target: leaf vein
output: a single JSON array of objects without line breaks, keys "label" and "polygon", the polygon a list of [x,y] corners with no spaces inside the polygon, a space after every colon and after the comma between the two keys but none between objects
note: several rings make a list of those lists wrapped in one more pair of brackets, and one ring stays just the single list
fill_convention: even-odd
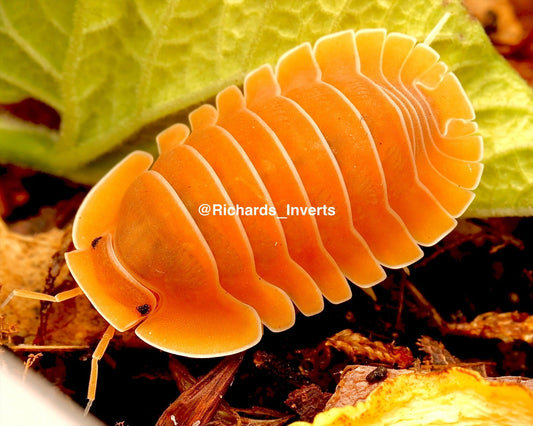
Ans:
[{"label": "leaf vein", "polygon": [[60,80],[61,74],[59,70],[58,70],[42,55],[28,42],[19,34],[13,26],[6,13],[0,1],[0,16],[6,28],[5,34],[10,37],[17,46],[24,52],[48,74],[56,80]]}]

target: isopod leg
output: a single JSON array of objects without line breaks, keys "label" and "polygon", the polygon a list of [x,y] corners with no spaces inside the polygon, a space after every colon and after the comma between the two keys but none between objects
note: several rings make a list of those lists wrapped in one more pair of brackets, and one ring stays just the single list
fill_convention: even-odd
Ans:
[{"label": "isopod leg", "polygon": [[[91,372],[87,395],[88,401],[84,414],[87,415],[95,398],[98,369],[98,362],[101,358],[114,334],[115,329],[111,326],[108,326],[92,357]],[[23,290],[13,290],[0,307],[0,309],[4,308],[10,301],[14,297],[18,297],[36,300],[59,303],[83,294],[81,288],[77,287],[76,288],[58,293],[54,296],[38,292]]]},{"label": "isopod leg", "polygon": [[106,350],[111,340],[114,336],[115,330],[111,325],[109,325],[103,335],[94,352],[93,352],[91,364],[91,370],[88,388],[87,398],[88,400],[84,413],[84,416],[88,414],[93,403],[95,399],[95,395],[96,391],[98,374],[98,362],[102,357]]},{"label": "isopod leg", "polygon": [[44,293],[37,292],[25,290],[13,290],[0,306],[0,309],[2,309],[10,302],[13,297],[18,297],[42,301],[54,302],[58,303],[75,297],[83,294],[81,288],[77,287],[76,288],[58,293],[54,296]]}]

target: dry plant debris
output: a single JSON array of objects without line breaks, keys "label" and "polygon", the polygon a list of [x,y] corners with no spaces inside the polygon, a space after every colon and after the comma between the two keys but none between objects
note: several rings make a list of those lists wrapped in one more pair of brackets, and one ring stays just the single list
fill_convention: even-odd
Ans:
[{"label": "dry plant debris", "polygon": [[414,360],[413,356],[409,348],[401,346],[397,346],[391,343],[385,343],[378,341],[374,341],[358,333],[351,331],[353,330],[345,329],[326,339],[324,346],[329,352],[329,347],[341,351],[348,355],[354,362],[363,359],[392,366],[396,365],[401,368],[405,368],[412,364]]},{"label": "dry plant debris", "polygon": [[488,339],[499,339],[506,343],[518,340],[533,344],[533,316],[526,313],[516,312],[508,312],[502,313],[492,312],[488,312],[477,316],[472,322],[464,323],[448,324],[449,333],[473,337],[480,337]]},{"label": "dry plant debris", "polygon": [[528,313],[515,311],[502,313],[494,312],[486,312],[479,315],[470,322],[462,322],[454,323],[444,321],[436,309],[427,301],[419,290],[409,280],[404,279],[405,285],[414,296],[419,304],[422,306],[430,313],[433,320],[437,325],[442,334],[449,334],[488,339],[498,339],[506,343],[517,341],[522,341],[533,345],[533,316]]},{"label": "dry plant debris", "polygon": [[322,412],[331,396],[331,393],[323,392],[319,386],[315,384],[309,384],[311,385],[306,385],[290,393],[285,403],[289,407],[297,413],[302,421],[312,421],[316,414]]},{"label": "dry plant debris", "polygon": [[[310,421],[316,413],[321,412],[330,394],[312,382],[322,384],[302,366],[310,365],[331,375],[334,369],[340,370],[348,362],[369,362],[405,368],[411,366],[414,358],[409,348],[372,340],[350,330],[344,330],[328,338],[315,348],[296,351],[304,357],[299,371],[289,359],[279,358],[262,351],[255,352],[254,363],[256,368],[270,371],[297,389],[290,393],[285,403],[304,420]],[[0,230],[1,256],[11,256],[0,266],[0,276],[4,285],[0,297],[4,298],[13,288],[27,288],[52,294],[75,284],[64,269],[63,254],[68,248],[68,230],[62,231],[55,229],[32,236],[22,235],[12,232],[2,223]],[[26,336],[20,332],[18,324],[5,317],[0,323],[0,330],[5,344],[14,338],[17,343],[34,341],[40,337],[48,349],[50,344],[77,344],[93,345],[106,325],[83,296],[71,301],[59,304],[47,304],[26,300],[12,300],[6,310],[12,315],[11,304],[18,302],[22,307],[34,304],[32,322],[23,314],[16,314],[16,318],[25,318],[33,326]],[[532,344],[532,319],[528,314],[510,313],[489,313],[481,315],[471,322],[454,324],[445,322],[434,307],[423,298],[416,297],[418,306],[431,313],[443,334],[457,334],[478,338],[497,338],[505,342],[520,340]],[[195,396],[203,395],[215,409],[210,415],[209,425],[253,425],[276,426],[286,424],[290,417],[283,413],[257,408],[247,410],[237,409],[220,400],[220,394],[205,390],[219,380],[221,372],[214,371],[210,379],[193,392]],[[380,386],[382,375],[391,378],[412,370],[386,370],[378,375],[376,367],[348,367],[332,398],[327,403],[327,408],[363,400],[376,388]],[[448,239],[448,244],[457,247],[465,241],[475,241],[477,246],[487,239],[494,242],[495,252],[508,244],[523,250],[523,244],[504,229],[479,223],[474,234],[455,234],[458,240]],[[454,357],[440,342],[424,337],[419,340],[419,348],[429,355],[422,368],[437,369],[452,366],[473,366]],[[197,399],[187,397],[186,390],[198,385],[194,377],[184,373],[179,376],[185,382],[178,386],[182,394],[180,402],[193,409],[198,408]],[[47,351],[41,347],[30,347],[11,344],[10,349],[24,348],[24,351]],[[405,278],[406,288],[416,292],[416,287]],[[20,272],[17,281],[9,274],[10,270]],[[335,364],[341,354],[344,354],[344,364]],[[165,418],[173,426],[171,415],[178,419],[174,413]],[[183,404],[176,412],[185,413]],[[179,370],[171,365],[171,372]],[[35,283],[30,287],[24,287],[29,283]],[[87,304],[86,309],[78,304]]]},{"label": "dry plant debris", "polygon": [[422,337],[418,339],[417,344],[420,350],[426,353],[429,357],[428,362],[431,366],[446,366],[455,365],[459,363],[459,359],[453,356],[445,347],[442,343],[436,341],[430,337],[426,336],[422,336]]},{"label": "dry plant debris", "polygon": [[227,357],[218,365],[200,380],[196,379],[176,357],[171,356],[169,362],[169,368],[178,388],[181,393],[177,400],[170,405],[161,416],[157,424],[159,426],[187,425],[192,424],[215,426],[244,426],[248,425],[263,426],[278,426],[285,425],[292,417],[278,411],[259,408],[251,409],[241,409],[233,408],[222,398],[230,385],[241,362],[243,353]]},{"label": "dry plant debris", "polygon": [[524,27],[518,18],[512,1],[508,0],[463,0],[469,10],[480,22],[490,36],[492,41],[498,46],[516,46],[523,41],[526,35]]},{"label": "dry plant debris", "polygon": [[478,19],[484,27],[486,32],[497,49],[531,86],[533,82],[533,11],[530,0],[462,0],[470,13]]},{"label": "dry plant debris", "polygon": [[462,367],[473,370],[479,373],[484,377],[491,375],[497,375],[495,368],[495,362],[488,361],[470,362],[464,362],[454,356],[447,350],[443,344],[427,336],[422,336],[416,343],[419,349],[427,354],[423,361],[422,365],[420,365],[420,369],[428,371],[434,371],[446,369],[450,367]]},{"label": "dry plant debris", "polygon": [[198,382],[180,394],[180,395],[163,413],[159,419],[156,426],[197,425],[206,424],[211,420],[217,411],[223,396],[234,379],[234,376],[242,360],[242,354],[237,354],[225,358],[213,369]]},{"label": "dry plant debris", "polygon": [[[477,372],[459,368],[452,368],[439,372],[402,374],[386,381],[372,392],[364,402],[339,408],[333,408],[316,416],[312,426],[368,426],[372,425],[389,426],[401,424],[405,426],[444,425],[466,426],[476,424],[495,424],[503,426],[528,426],[533,424],[533,393],[523,386],[506,383],[495,383],[484,380]],[[305,422],[296,422],[291,426],[310,426]]]}]

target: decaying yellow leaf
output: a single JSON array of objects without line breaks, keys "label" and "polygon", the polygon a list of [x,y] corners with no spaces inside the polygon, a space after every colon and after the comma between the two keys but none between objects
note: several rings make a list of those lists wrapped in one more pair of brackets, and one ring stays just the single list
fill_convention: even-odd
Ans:
[{"label": "decaying yellow leaf", "polygon": [[[469,426],[474,425],[490,425],[529,426],[533,424],[533,392],[519,385],[504,383],[494,383],[486,381],[476,372],[460,368],[452,368],[444,371],[424,374],[420,373],[405,374],[386,381],[369,395],[365,401],[352,406],[331,409],[316,416],[312,426],[385,426],[400,425],[404,426],[443,425]],[[305,422],[296,422],[291,426],[310,426]]]},{"label": "decaying yellow leaf", "polygon": [[[14,289],[21,289],[40,292],[44,290],[45,281],[52,256],[60,247],[64,232],[56,228],[34,236],[21,235],[10,231],[5,223],[0,218],[0,303],[2,303]],[[40,302],[31,300],[15,298],[0,312],[4,317],[4,325],[16,326],[16,334],[27,343],[31,343],[39,325]]]},{"label": "decaying yellow leaf", "polygon": [[[69,276],[68,270],[63,260],[62,251],[68,231],[53,228],[48,231],[32,235],[22,235],[11,231],[0,218],[0,305],[14,289],[21,289],[45,293],[47,280],[52,272],[55,278],[50,284],[53,288],[48,289],[52,295],[64,289],[64,282]],[[53,304],[48,311],[41,344],[78,346],[90,344],[99,339],[106,324],[86,298],[81,296],[61,303]],[[15,297],[0,311],[1,319],[0,342],[16,349],[18,344],[27,345],[33,344],[41,323],[41,305],[39,301]],[[71,282],[67,285],[76,285]]]}]

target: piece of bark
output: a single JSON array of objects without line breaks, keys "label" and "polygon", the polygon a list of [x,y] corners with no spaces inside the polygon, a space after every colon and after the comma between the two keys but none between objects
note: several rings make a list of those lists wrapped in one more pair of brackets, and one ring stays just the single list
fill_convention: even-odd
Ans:
[{"label": "piece of bark", "polygon": [[[358,402],[366,399],[367,396],[383,382],[380,381],[371,383],[367,380],[367,376],[375,370],[376,366],[357,365],[349,366],[345,369],[335,392],[326,404],[326,409],[337,407],[342,407],[348,405],[354,405]],[[402,369],[387,369],[387,378],[393,378],[405,373],[412,373],[412,370]]]},{"label": "piece of bark", "polygon": [[[169,360],[169,368],[180,393],[184,393],[198,383],[198,381],[179,360],[175,356],[171,356]],[[224,400],[222,399],[217,411],[212,420],[209,424],[213,425],[242,425],[242,420],[238,413]]]}]

